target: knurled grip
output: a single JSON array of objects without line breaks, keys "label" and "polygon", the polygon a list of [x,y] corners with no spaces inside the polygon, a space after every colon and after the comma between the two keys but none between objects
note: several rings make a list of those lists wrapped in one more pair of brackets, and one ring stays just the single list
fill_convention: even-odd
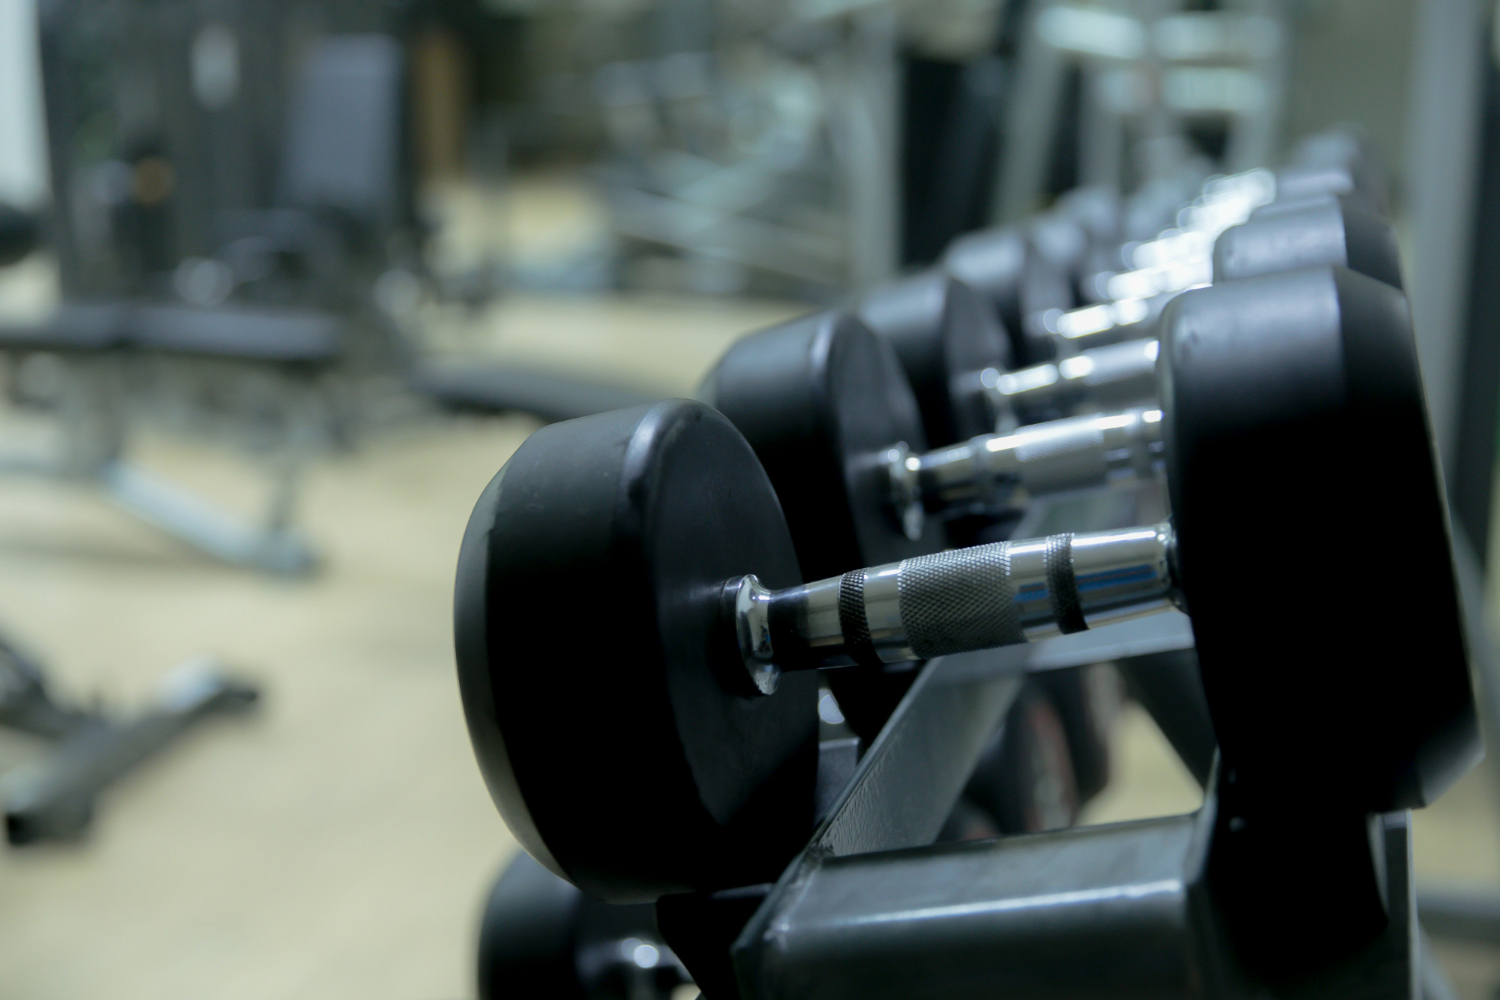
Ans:
[{"label": "knurled grip", "polygon": [[1087,630],[1088,626],[1083,611],[1075,574],[1072,565],[1072,532],[1048,536],[1044,553],[1045,568],[1049,591],[1053,602],[1058,626],[1063,635]]},{"label": "knurled grip", "polygon": [[1011,581],[1009,543],[1001,542],[908,559],[901,562],[898,589],[899,614],[911,648],[918,658],[925,659],[954,652],[1017,644],[1025,641]]},{"label": "knurled grip", "polygon": [[865,569],[848,572],[841,578],[838,603],[840,627],[850,655],[858,664],[869,666],[879,666],[881,662],[873,644],[869,630],[864,599]]}]

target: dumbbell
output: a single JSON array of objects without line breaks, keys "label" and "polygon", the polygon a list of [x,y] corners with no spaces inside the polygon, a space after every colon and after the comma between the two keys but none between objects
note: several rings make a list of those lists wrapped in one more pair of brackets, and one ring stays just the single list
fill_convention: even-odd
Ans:
[{"label": "dumbbell", "polygon": [[[459,553],[454,628],[460,685],[472,741],[490,791],[512,831],[534,857],[590,894],[619,902],[771,881],[810,834],[817,752],[817,667],[855,669],[1024,641],[1181,605],[1190,612],[1223,761],[1244,802],[1367,813],[1427,804],[1478,757],[1479,746],[1445,520],[1404,298],[1390,286],[1338,268],[1320,268],[1194,290],[1173,301],[1163,325],[1162,407],[1173,521],[1124,530],[1002,543],[927,555],[805,583],[775,492],[749,445],[724,415],[697,401],[672,401],[545,426],[522,445],[481,494]],[[1368,499],[1369,470],[1381,469],[1380,503]],[[1389,577],[1398,602],[1377,611]]]},{"label": "dumbbell", "polygon": [[[1169,296],[1199,284],[1317,263],[1341,263],[1400,286],[1399,260],[1392,231],[1381,217],[1351,197],[1326,192],[1293,200],[1272,202],[1255,210],[1236,226],[1217,231],[1212,227],[1171,233],[1131,249],[1132,270],[1104,272],[1092,278],[1094,304],[1068,311],[1057,309],[1039,315],[1038,320],[1047,333],[1056,335],[1060,353],[1070,353],[1082,339],[1095,340],[1103,335],[1118,336],[1112,329],[1135,327],[1152,320]],[[1228,255],[1218,249],[1220,241],[1241,226],[1246,228],[1232,239]]]},{"label": "dumbbell", "polygon": [[[997,368],[980,373],[978,381],[989,398],[989,411],[1000,415],[1017,414],[1028,420],[1050,419],[1082,406],[1119,406],[1148,399],[1153,389],[1157,353],[1154,308],[1141,299],[1126,299],[1121,302],[1100,303],[1051,316],[1045,321],[1058,337],[1074,345],[1103,340],[1104,346],[1079,349],[1071,346],[1060,359],[1010,371]],[[1319,264],[1338,264],[1398,287],[1402,287],[1399,251],[1391,226],[1356,202],[1340,195],[1324,195],[1290,204],[1275,203],[1254,213],[1249,221],[1225,230],[1215,242],[1211,264],[1213,282],[1234,280]]]},{"label": "dumbbell", "polygon": [[[1379,215],[1389,215],[1389,181],[1383,159],[1370,144],[1366,136],[1358,127],[1346,124],[1307,136],[1299,142],[1289,158],[1290,165],[1302,172],[1300,177],[1290,178],[1292,189],[1300,183],[1313,190],[1357,197]],[[1318,173],[1342,175],[1339,179],[1316,180]]]},{"label": "dumbbell", "polygon": [[[1216,215],[1181,230],[1172,230],[1151,241],[1127,247],[1123,269],[1102,271],[1087,280],[1089,302],[1072,309],[1056,308],[1027,316],[1029,336],[1051,336],[1057,353],[1069,354],[1083,342],[1122,338],[1121,330],[1137,329],[1152,322],[1171,295],[1200,284],[1289,266],[1334,262],[1339,258],[1380,255],[1392,256],[1383,246],[1348,249],[1334,244],[1368,235],[1378,241],[1384,224],[1380,217],[1356,199],[1325,192],[1269,202],[1244,215],[1237,210]],[[1256,259],[1254,271],[1249,260],[1242,261],[1238,272],[1228,269],[1213,253],[1218,239],[1231,227],[1255,220],[1258,214],[1297,215],[1306,212],[1302,225],[1321,232],[1300,243],[1268,242],[1266,259]],[[1342,217],[1327,218],[1326,205],[1330,199],[1345,207],[1342,214],[1360,217],[1346,233]],[[1271,237],[1257,232],[1253,236],[1267,242]]]},{"label": "dumbbell", "polygon": [[[869,327],[893,343],[916,393],[930,444],[941,445],[964,439],[997,424],[1005,426],[1057,416],[1087,398],[1092,405],[1109,407],[1140,401],[1153,383],[1156,351],[1153,337],[1076,351],[1062,361],[1008,372],[1011,351],[992,315],[983,318],[982,297],[963,282],[946,280],[936,268],[871,292],[855,306]],[[1319,198],[1270,205],[1255,212],[1250,222],[1225,231],[1211,263],[1215,280],[1227,280],[1319,263],[1339,263],[1400,287],[1399,255],[1393,235],[1383,221],[1344,196],[1326,195]],[[1107,333],[1118,337],[1119,305],[1096,305],[1070,315],[1065,331],[1081,340]],[[1020,259],[1026,248],[1005,238],[988,249]],[[1139,325],[1146,314],[1125,316]]]},{"label": "dumbbell", "polygon": [[[1041,258],[1020,230],[1002,229],[973,233],[955,239],[944,252],[941,267],[989,297],[1011,334],[1015,355],[1024,363],[1035,363],[1053,358],[1060,348],[1054,331],[1046,329],[1039,318],[1076,307],[1085,296],[1082,286],[1087,281],[1081,263],[1097,256],[1079,254],[1072,271]],[[1220,229],[1241,221],[1255,205],[1266,199],[1272,184],[1267,171],[1256,171],[1211,181],[1200,196],[1179,212],[1179,228],[1170,242],[1158,238],[1126,246],[1129,253],[1139,252],[1143,259],[1157,251],[1159,257],[1179,256],[1198,247],[1206,239],[1209,244]]]},{"label": "dumbbell", "polygon": [[[1293,208],[1321,198],[1340,197],[1356,203],[1377,216],[1386,214],[1385,187],[1377,158],[1349,132],[1335,130],[1304,139],[1285,166],[1277,171],[1255,170],[1207,180],[1198,194],[1173,213],[1175,217],[1162,220],[1161,231],[1147,240],[1127,240],[1115,247],[1098,269],[1107,280],[1118,272],[1137,268],[1179,265],[1194,261],[1203,267],[1215,238],[1226,229],[1266,210]],[[1088,288],[1090,280],[1083,278],[1085,298],[1122,298],[1100,287]]]},{"label": "dumbbell", "polygon": [[891,347],[854,318],[836,311],[802,318],[739,339],[710,371],[698,395],[729,418],[753,447],[779,496],[803,567],[812,575],[830,575],[857,566],[936,551],[946,546],[945,532],[927,522],[967,515],[997,518],[1020,509],[1034,497],[1106,485],[1112,480],[1149,475],[1161,458],[1161,410],[1143,408],[1064,419],[1025,427],[1009,434],[980,435],[945,448],[924,452],[911,398]]},{"label": "dumbbell", "polygon": [[[1160,460],[1159,413],[1149,409],[1074,418],[1028,427],[1007,435],[980,435],[944,449],[922,453],[923,428],[891,347],[848,314],[831,310],[752,334],[734,344],[708,375],[698,395],[729,417],[752,445],[781,501],[803,571],[811,576],[830,576],[855,567],[939,551],[960,535],[947,531],[952,517],[969,517],[968,532],[1020,514],[1031,499],[1147,475]],[[834,674],[827,680],[854,732],[872,741],[916,675],[910,668]],[[1108,759],[1090,733],[1089,720],[1071,713],[1068,734],[1081,774],[1106,773]],[[928,274],[897,284],[886,304],[908,306],[908,316],[941,296],[948,279]],[[1057,697],[1066,698],[1068,685],[1059,677]]]},{"label": "dumbbell", "polygon": [[[1209,180],[1198,197],[1179,212],[1175,227],[1152,240],[1122,246],[1118,265],[1126,273],[1107,273],[1103,283],[1114,282],[1120,292],[1131,285],[1136,295],[1110,294],[1107,288],[1093,288],[1092,298],[1125,299],[1126,306],[1068,315],[1075,308],[1088,309],[1058,290],[1057,282],[1047,294],[1029,294],[1030,259],[1026,242],[1015,229],[977,232],[953,241],[943,256],[942,268],[988,296],[1012,335],[1016,355],[1025,363],[1039,363],[1077,347],[1068,343],[1067,332],[1087,330],[1107,322],[1107,330],[1125,329],[1154,319],[1158,305],[1147,304],[1140,292],[1147,281],[1159,292],[1176,291],[1210,279],[1208,255],[1216,237],[1229,227],[1246,221],[1257,208],[1277,203],[1299,206],[1318,195],[1338,195],[1378,213],[1379,192],[1363,187],[1374,174],[1349,164],[1320,162],[1288,167],[1279,171],[1257,170]],[[1097,285],[1101,278],[1078,276],[1079,283]]]},{"label": "dumbbell", "polygon": [[511,997],[551,997],[557,1000],[669,1000],[673,991],[689,980],[679,960],[662,941],[653,906],[613,906],[594,901],[523,853],[518,852],[492,887],[482,917],[476,959],[479,1000],[504,1000]]},{"label": "dumbbell", "polygon": [[1030,362],[1034,353],[1050,345],[1028,343],[1023,335],[1025,317],[1064,302],[1071,304],[1077,298],[1075,272],[1090,253],[1092,244],[1110,227],[1109,205],[1092,189],[1075,201],[1065,194],[1056,210],[1042,215],[1023,226],[1009,226],[960,237],[947,250],[938,268],[978,291],[998,317],[1002,329],[1006,331],[1011,354],[1020,362]]},{"label": "dumbbell", "polygon": [[[1106,408],[1143,401],[1154,387],[1158,345],[1152,336],[1076,351],[1058,361],[1010,371],[1011,345],[978,292],[935,268],[870,291],[854,308],[864,323],[892,345],[915,392],[929,445],[951,444],[990,430],[1061,416],[1083,403]],[[1344,196],[1326,195],[1288,205],[1276,201],[1218,237],[1212,260],[1213,280],[1231,280],[1316,264],[1340,264],[1401,288],[1401,263],[1394,233],[1382,219]],[[1067,333],[1081,341],[1115,331],[1117,304],[1100,304],[1072,313]]]},{"label": "dumbbell", "polygon": [[[1248,222],[1224,231],[1214,245],[1213,270],[1217,280],[1237,279],[1319,261],[1341,263],[1400,288],[1401,281],[1398,252],[1393,234],[1382,219],[1341,195],[1324,195],[1292,201],[1276,201],[1255,211]],[[1154,391],[1158,345],[1155,339],[1143,338],[1084,351],[1059,361],[1013,372],[985,371],[977,381],[991,397],[989,411],[1008,424],[1017,424],[1017,412],[1033,419],[1055,419],[1082,406],[1119,408],[1148,398]],[[866,731],[877,729],[904,691],[894,677],[856,683],[841,677],[833,687]],[[1107,770],[1107,756],[1075,744],[1074,753],[1085,772]],[[1082,422],[1057,424],[1057,429],[1087,434],[1089,429]],[[972,391],[973,377],[964,383],[950,377],[950,383]],[[1089,730],[1070,728],[1075,741]],[[1069,438],[1067,431],[1054,438],[1061,443]],[[907,332],[908,341],[917,339],[912,330]]]},{"label": "dumbbell", "polygon": [[[919,398],[907,390],[894,362],[901,358],[848,314],[831,312],[800,318],[736,341],[707,376],[698,395],[729,417],[751,444],[780,497],[804,569],[813,576],[833,575],[859,565],[896,560],[939,550],[949,541],[937,520],[965,514],[999,517],[1032,497],[1088,488],[1150,472],[1161,450],[1159,409],[1140,408],[1048,421],[1005,435],[976,436],[962,443],[923,454],[924,428],[914,413]],[[1345,255],[1379,278],[1399,277],[1384,225],[1373,219],[1374,237],[1359,240],[1375,250],[1354,252],[1342,235],[1369,219],[1336,202],[1319,210],[1326,224],[1300,228],[1304,212],[1253,223],[1224,234],[1226,268],[1239,279],[1287,258]],[[1158,345],[1155,340],[1103,348],[1093,355],[995,377],[987,388],[998,397],[1026,399],[1030,411],[1052,408],[1104,380],[1112,387],[1133,386],[1139,396],[1154,388]],[[873,297],[864,313],[909,333],[922,324],[891,319],[902,305],[905,317],[934,315],[933,303],[947,302],[949,318],[966,299],[958,286],[931,272],[893,286],[889,297]],[[963,324],[938,323],[942,337],[897,336],[911,358],[921,342],[942,344],[941,359],[958,356]],[[1272,281],[1264,301],[1245,308],[1264,311],[1276,297]],[[1087,365],[1095,365],[1099,379],[1090,380]],[[1129,369],[1133,378],[1115,377],[1119,369]]]},{"label": "dumbbell", "polygon": [[[1142,475],[1158,460],[1159,437],[1147,411],[1086,417],[1028,428],[1011,435],[983,435],[932,453],[922,453],[923,427],[891,347],[848,314],[829,311],[753,334],[734,344],[706,378],[699,396],[726,414],[746,436],[779,495],[803,571],[812,576],[832,575],[855,567],[939,551],[951,542],[948,517],[969,515],[969,532],[1020,512],[1028,499]],[[827,681],[853,731],[867,741],[874,739],[916,675],[910,668],[831,674]],[[932,271],[893,285],[880,299],[888,324],[894,314],[917,318],[944,303],[955,312],[967,289]],[[1087,712],[1070,712],[1067,733],[1081,775],[1107,774],[1107,755],[1091,732],[1098,725]],[[1059,702],[1082,699],[1066,677],[1052,680]],[[1096,777],[1083,787],[1088,796],[1098,791]]]},{"label": "dumbbell", "polygon": [[[1276,176],[1278,201],[1297,200],[1311,191],[1328,191],[1356,196],[1380,215],[1388,214],[1387,185],[1380,157],[1371,149],[1360,134],[1348,126],[1338,126],[1300,140]],[[1180,209],[1200,196],[1212,179],[1206,160],[1190,160],[1174,174],[1151,179],[1124,201],[1121,214],[1121,235],[1126,242],[1152,239],[1164,229],[1176,227]]]},{"label": "dumbbell", "polygon": [[940,269],[930,269],[877,287],[856,301],[852,309],[863,322],[892,346],[915,394],[927,441],[934,444],[948,444],[995,430],[999,417],[985,386],[983,373],[992,369],[1008,370],[1011,365],[1011,346],[1006,331],[980,294]]}]

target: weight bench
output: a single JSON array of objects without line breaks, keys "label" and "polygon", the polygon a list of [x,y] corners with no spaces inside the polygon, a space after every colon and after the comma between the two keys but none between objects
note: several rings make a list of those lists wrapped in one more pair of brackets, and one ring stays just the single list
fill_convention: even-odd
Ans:
[{"label": "weight bench", "polygon": [[53,742],[53,749],[40,760],[23,766],[0,779],[0,797],[3,801],[6,838],[13,845],[75,840],[86,834],[97,798],[149,757],[171,745],[196,724],[212,716],[242,714],[254,706],[259,696],[258,688],[226,677],[216,663],[205,659],[187,662],[165,678],[151,707],[132,717],[118,720],[99,711],[60,704],[47,688],[42,667],[0,636],[0,726]]},{"label": "weight bench", "polygon": [[414,365],[408,379],[409,389],[449,412],[488,414],[511,412],[527,413],[549,423],[640,404],[662,398],[625,387],[486,358],[427,358]]},{"label": "weight bench", "polygon": [[[52,403],[63,421],[63,455],[0,457],[0,472],[46,474],[92,483],[115,505],[221,560],[278,574],[302,574],[314,568],[317,556],[290,524],[300,468],[308,443],[307,412],[319,391],[320,378],[340,359],[344,325],[335,317],[315,311],[227,305],[209,307],[123,302],[65,303],[49,321],[33,326],[0,326],[0,352],[18,362],[43,354],[59,359],[67,376]],[[169,381],[175,367],[194,365],[210,374],[220,364],[254,368],[275,378],[272,408],[284,459],[277,464],[268,512],[260,523],[249,521],[127,459],[126,450],[134,401],[154,399],[154,392],[131,393],[132,384],[166,366]]]}]

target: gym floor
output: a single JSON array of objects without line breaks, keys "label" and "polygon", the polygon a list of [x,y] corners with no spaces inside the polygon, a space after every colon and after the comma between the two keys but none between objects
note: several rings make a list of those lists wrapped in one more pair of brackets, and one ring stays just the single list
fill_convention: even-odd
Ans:
[{"label": "gym floor", "polygon": [[[536,425],[522,418],[459,419],[412,411],[345,453],[319,459],[310,471],[298,519],[326,556],[323,571],[306,581],[274,580],[222,566],[126,517],[80,487],[17,479],[0,481],[0,629],[45,660],[60,694],[128,709],[149,697],[153,683],[176,663],[209,653],[265,686],[264,704],[252,718],[210,723],[133,776],[103,803],[92,836],[81,845],[6,852],[0,859],[0,995],[47,1000],[162,998],[470,998],[474,931],[483,894],[515,846],[490,803],[469,751],[452,666],[449,605],[454,559],[470,506],[487,479]],[[447,318],[438,341],[685,394],[732,337],[795,312],[788,304],[639,296],[593,300],[514,296],[471,318]],[[1500,784],[1486,764],[1416,820],[1418,874],[1431,882],[1500,886]],[[1132,709],[1122,719],[1117,780],[1089,810],[1090,823],[1191,810],[1198,794],[1148,718]],[[233,452],[207,444],[152,437],[138,455],[153,467],[248,510],[264,487]],[[1444,948],[1442,956],[1464,998],[1490,998],[1500,982],[1500,960],[1479,950]],[[14,736],[0,743],[0,764],[23,760],[37,748]],[[537,707],[567,726],[567,705]],[[600,817],[603,834],[629,817]]]}]

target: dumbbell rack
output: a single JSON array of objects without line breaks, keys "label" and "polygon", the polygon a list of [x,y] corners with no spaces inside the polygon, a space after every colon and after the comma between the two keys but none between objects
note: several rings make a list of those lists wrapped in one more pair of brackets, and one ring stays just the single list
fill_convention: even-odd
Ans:
[{"label": "dumbbell rack", "polygon": [[[843,313],[819,314],[744,338],[715,367],[696,402],[676,401],[548,428],[522,446],[477,502],[461,554],[455,604],[459,670],[471,735],[495,803],[532,856],[600,901],[655,904],[655,931],[709,999],[921,997],[1387,997],[1446,996],[1438,970],[1424,958],[1413,893],[1408,809],[1429,804],[1482,752],[1450,548],[1394,241],[1386,225],[1326,196],[1290,229],[1330,234],[1327,251],[1243,273],[1219,266],[1224,246],[1280,244],[1283,207],[1214,242],[1213,284],[1172,297],[1148,352],[1159,409],[1101,415],[1111,429],[1154,425],[1122,442],[1091,425],[1089,477],[1016,476],[1032,504],[1007,507],[982,486],[1043,452],[1002,433],[924,452],[913,391],[885,373],[915,368],[944,414],[969,416],[976,384],[1006,391],[974,342],[917,337],[926,350],[904,358]],[[963,843],[949,818],[1030,674],[1104,662],[1120,664],[1205,792],[1202,808],[1188,815]],[[1404,549],[1423,561],[1419,603],[1381,625],[1365,624],[1371,582],[1387,576],[1386,526],[1359,489],[1368,468],[1395,458],[1412,464],[1387,480],[1413,487]],[[533,671],[577,621],[549,597],[586,579],[633,581],[629,597],[596,606],[595,631],[637,642],[575,640],[576,673]],[[1110,460],[1161,454],[1172,517],[1123,517],[1122,497],[1074,496],[1075,487],[1107,485]],[[818,745],[813,669],[848,706],[896,673],[906,696],[852,727],[872,743],[861,760],[847,740]],[[935,279],[890,291],[883,330],[963,330],[953,284]],[[575,716],[595,741],[588,755],[517,707],[574,698],[583,668],[594,682]],[[639,808],[626,794],[642,771],[661,776],[652,810],[598,838],[593,817]],[[927,515],[957,516],[1009,540],[930,538]],[[633,746],[628,769],[600,761],[619,745]]]},{"label": "dumbbell rack", "polygon": [[[775,884],[658,901],[660,931],[709,999],[794,996],[830,1000],[940,996],[1128,996],[1189,997],[1242,995],[1412,997],[1421,968],[1411,869],[1409,813],[1383,814],[1373,825],[1385,894],[1384,932],[1313,973],[1266,977],[1240,960],[1238,935],[1216,906],[1207,863],[1224,826],[1218,822],[1219,790],[1211,779],[1203,807],[1193,814],[968,844],[932,845],[987,742],[1031,673],[1113,660],[1122,663],[1193,650],[1193,633],[1185,615],[1170,614],[1021,646],[938,658],[928,663],[880,735],[834,795],[813,836]],[[825,744],[819,772],[820,789],[847,773],[848,758],[839,744]],[[1297,896],[1295,883],[1281,900],[1288,911],[1314,904]]]}]

